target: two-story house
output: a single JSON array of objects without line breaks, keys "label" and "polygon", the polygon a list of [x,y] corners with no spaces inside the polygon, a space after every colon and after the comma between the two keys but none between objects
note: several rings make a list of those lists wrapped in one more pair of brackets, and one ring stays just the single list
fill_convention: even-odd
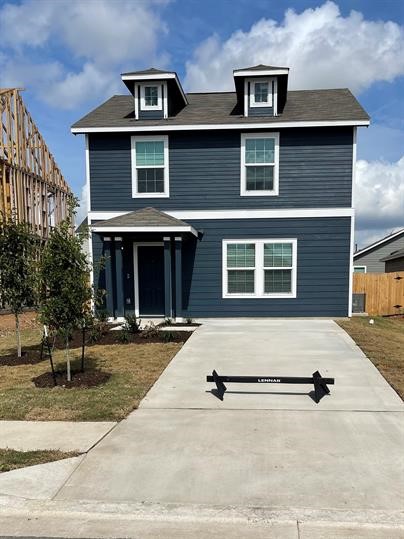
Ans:
[{"label": "two-story house", "polygon": [[[354,216],[352,193],[356,151],[356,128],[369,125],[369,117],[348,89],[288,91],[289,68],[260,65],[234,71],[235,92],[185,93],[176,73],[154,69],[121,74],[129,94],[114,96],[73,125],[72,133],[85,134],[89,222],[92,230],[91,255],[94,265],[93,279],[95,286],[106,290],[106,308],[116,319],[130,312],[142,316],[192,317],[275,316],[346,316],[351,314],[351,292]],[[106,263],[101,270],[97,263],[103,255]]]}]

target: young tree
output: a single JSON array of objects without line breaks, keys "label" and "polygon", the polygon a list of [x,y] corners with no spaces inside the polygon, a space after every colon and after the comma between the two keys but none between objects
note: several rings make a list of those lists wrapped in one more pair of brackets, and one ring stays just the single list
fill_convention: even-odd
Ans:
[{"label": "young tree", "polygon": [[13,219],[0,222],[0,303],[10,309],[15,317],[16,326],[17,356],[21,357],[20,315],[25,306],[35,304],[36,294],[36,263],[40,243],[38,238],[25,223],[19,223]]},{"label": "young tree", "polygon": [[73,212],[70,217],[62,222],[52,230],[48,240],[42,252],[39,275],[40,279],[40,312],[43,323],[63,337],[65,344],[65,353],[67,368],[67,380],[71,382],[71,371],[69,351],[69,341],[74,330],[82,326],[83,320],[86,314],[90,309],[90,301],[92,297],[92,290],[89,278],[89,265],[83,249],[84,233],[73,233],[72,220]]}]

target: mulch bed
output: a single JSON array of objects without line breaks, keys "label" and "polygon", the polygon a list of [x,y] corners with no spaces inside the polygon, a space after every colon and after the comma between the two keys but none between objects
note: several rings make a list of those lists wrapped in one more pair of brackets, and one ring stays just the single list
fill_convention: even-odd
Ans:
[{"label": "mulch bed", "polygon": [[19,359],[16,354],[12,354],[4,356],[0,356],[0,366],[12,366],[29,365],[33,365],[41,362],[42,361],[39,350],[29,350],[27,351],[22,351],[22,355]]},{"label": "mulch bed", "polygon": [[171,323],[164,327],[199,327],[202,325],[199,323],[194,323],[196,322],[189,323],[186,322],[182,323]]},{"label": "mulch bed", "polygon": [[[57,386],[69,389],[74,388],[87,388],[96,387],[106,383],[112,374],[97,370],[86,370],[83,372],[72,372],[72,378],[71,382],[67,382],[66,377],[66,372],[56,372]],[[51,388],[55,387],[53,377],[51,372],[46,372],[32,379],[36,387],[41,388]]]},{"label": "mulch bed", "polygon": [[[129,341],[126,343],[120,339],[121,331],[111,331],[109,326],[106,332],[100,339],[94,342],[89,342],[89,335],[86,333],[86,349],[98,345],[132,344],[165,343],[178,343],[185,342],[192,335],[192,331],[161,331],[153,335],[146,336],[141,332],[128,335]],[[22,357],[18,358],[15,352],[0,356],[0,367],[8,366],[33,365],[49,359],[46,348],[45,348],[42,360],[40,356],[40,344],[32,347],[25,347],[22,353]],[[82,332],[77,330],[69,344],[70,349],[81,348],[82,344]],[[58,337],[55,342],[55,348],[60,350],[65,348],[65,344],[64,340]]]},{"label": "mulch bed", "polygon": [[[159,343],[176,342],[174,343],[185,342],[192,334],[192,332],[182,331],[160,331],[154,335],[145,336],[141,331],[135,334],[128,334],[129,343],[141,344],[154,343]],[[100,339],[93,342],[89,342],[89,335],[86,333],[86,347],[89,347],[97,345],[103,345],[124,344],[121,339],[120,335],[123,333],[119,330],[111,331],[109,327],[106,332]],[[82,333],[78,331],[74,333],[72,341],[70,343],[70,348],[80,348],[82,345]],[[55,348],[64,349],[65,345],[62,339],[56,338]]]}]

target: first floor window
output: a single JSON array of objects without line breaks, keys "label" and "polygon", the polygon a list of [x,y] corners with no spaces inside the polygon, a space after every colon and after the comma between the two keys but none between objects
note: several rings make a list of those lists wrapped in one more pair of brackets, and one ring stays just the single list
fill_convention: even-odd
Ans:
[{"label": "first floor window", "polygon": [[366,273],[367,268],[365,267],[367,266],[354,266],[353,271],[355,273]]},{"label": "first floor window", "polygon": [[297,251],[297,239],[260,239],[258,240],[223,240],[223,297],[296,297]]},{"label": "first floor window", "polygon": [[279,133],[260,133],[248,135],[246,134],[241,135],[241,196],[254,196],[277,195],[278,191],[279,144]]},{"label": "first floor window", "polygon": [[133,197],[155,197],[168,196],[168,138],[165,136],[160,138],[146,137],[133,137],[132,144],[132,163]]}]

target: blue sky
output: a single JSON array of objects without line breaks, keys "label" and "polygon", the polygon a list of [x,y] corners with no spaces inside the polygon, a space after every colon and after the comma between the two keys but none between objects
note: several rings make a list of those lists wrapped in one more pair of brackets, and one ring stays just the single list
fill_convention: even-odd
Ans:
[{"label": "blue sky", "polygon": [[83,137],[70,135],[71,124],[114,93],[127,93],[118,75],[123,71],[155,66],[177,70],[186,90],[207,90],[232,89],[231,70],[235,68],[260,63],[291,66],[291,88],[350,87],[372,118],[372,126],[358,133],[357,198],[357,242],[362,245],[404,225],[404,22],[404,2],[400,0],[364,0],[335,2],[246,0],[40,0],[0,1],[0,86],[20,86],[25,88],[23,98],[75,193],[80,197],[85,179]]}]

